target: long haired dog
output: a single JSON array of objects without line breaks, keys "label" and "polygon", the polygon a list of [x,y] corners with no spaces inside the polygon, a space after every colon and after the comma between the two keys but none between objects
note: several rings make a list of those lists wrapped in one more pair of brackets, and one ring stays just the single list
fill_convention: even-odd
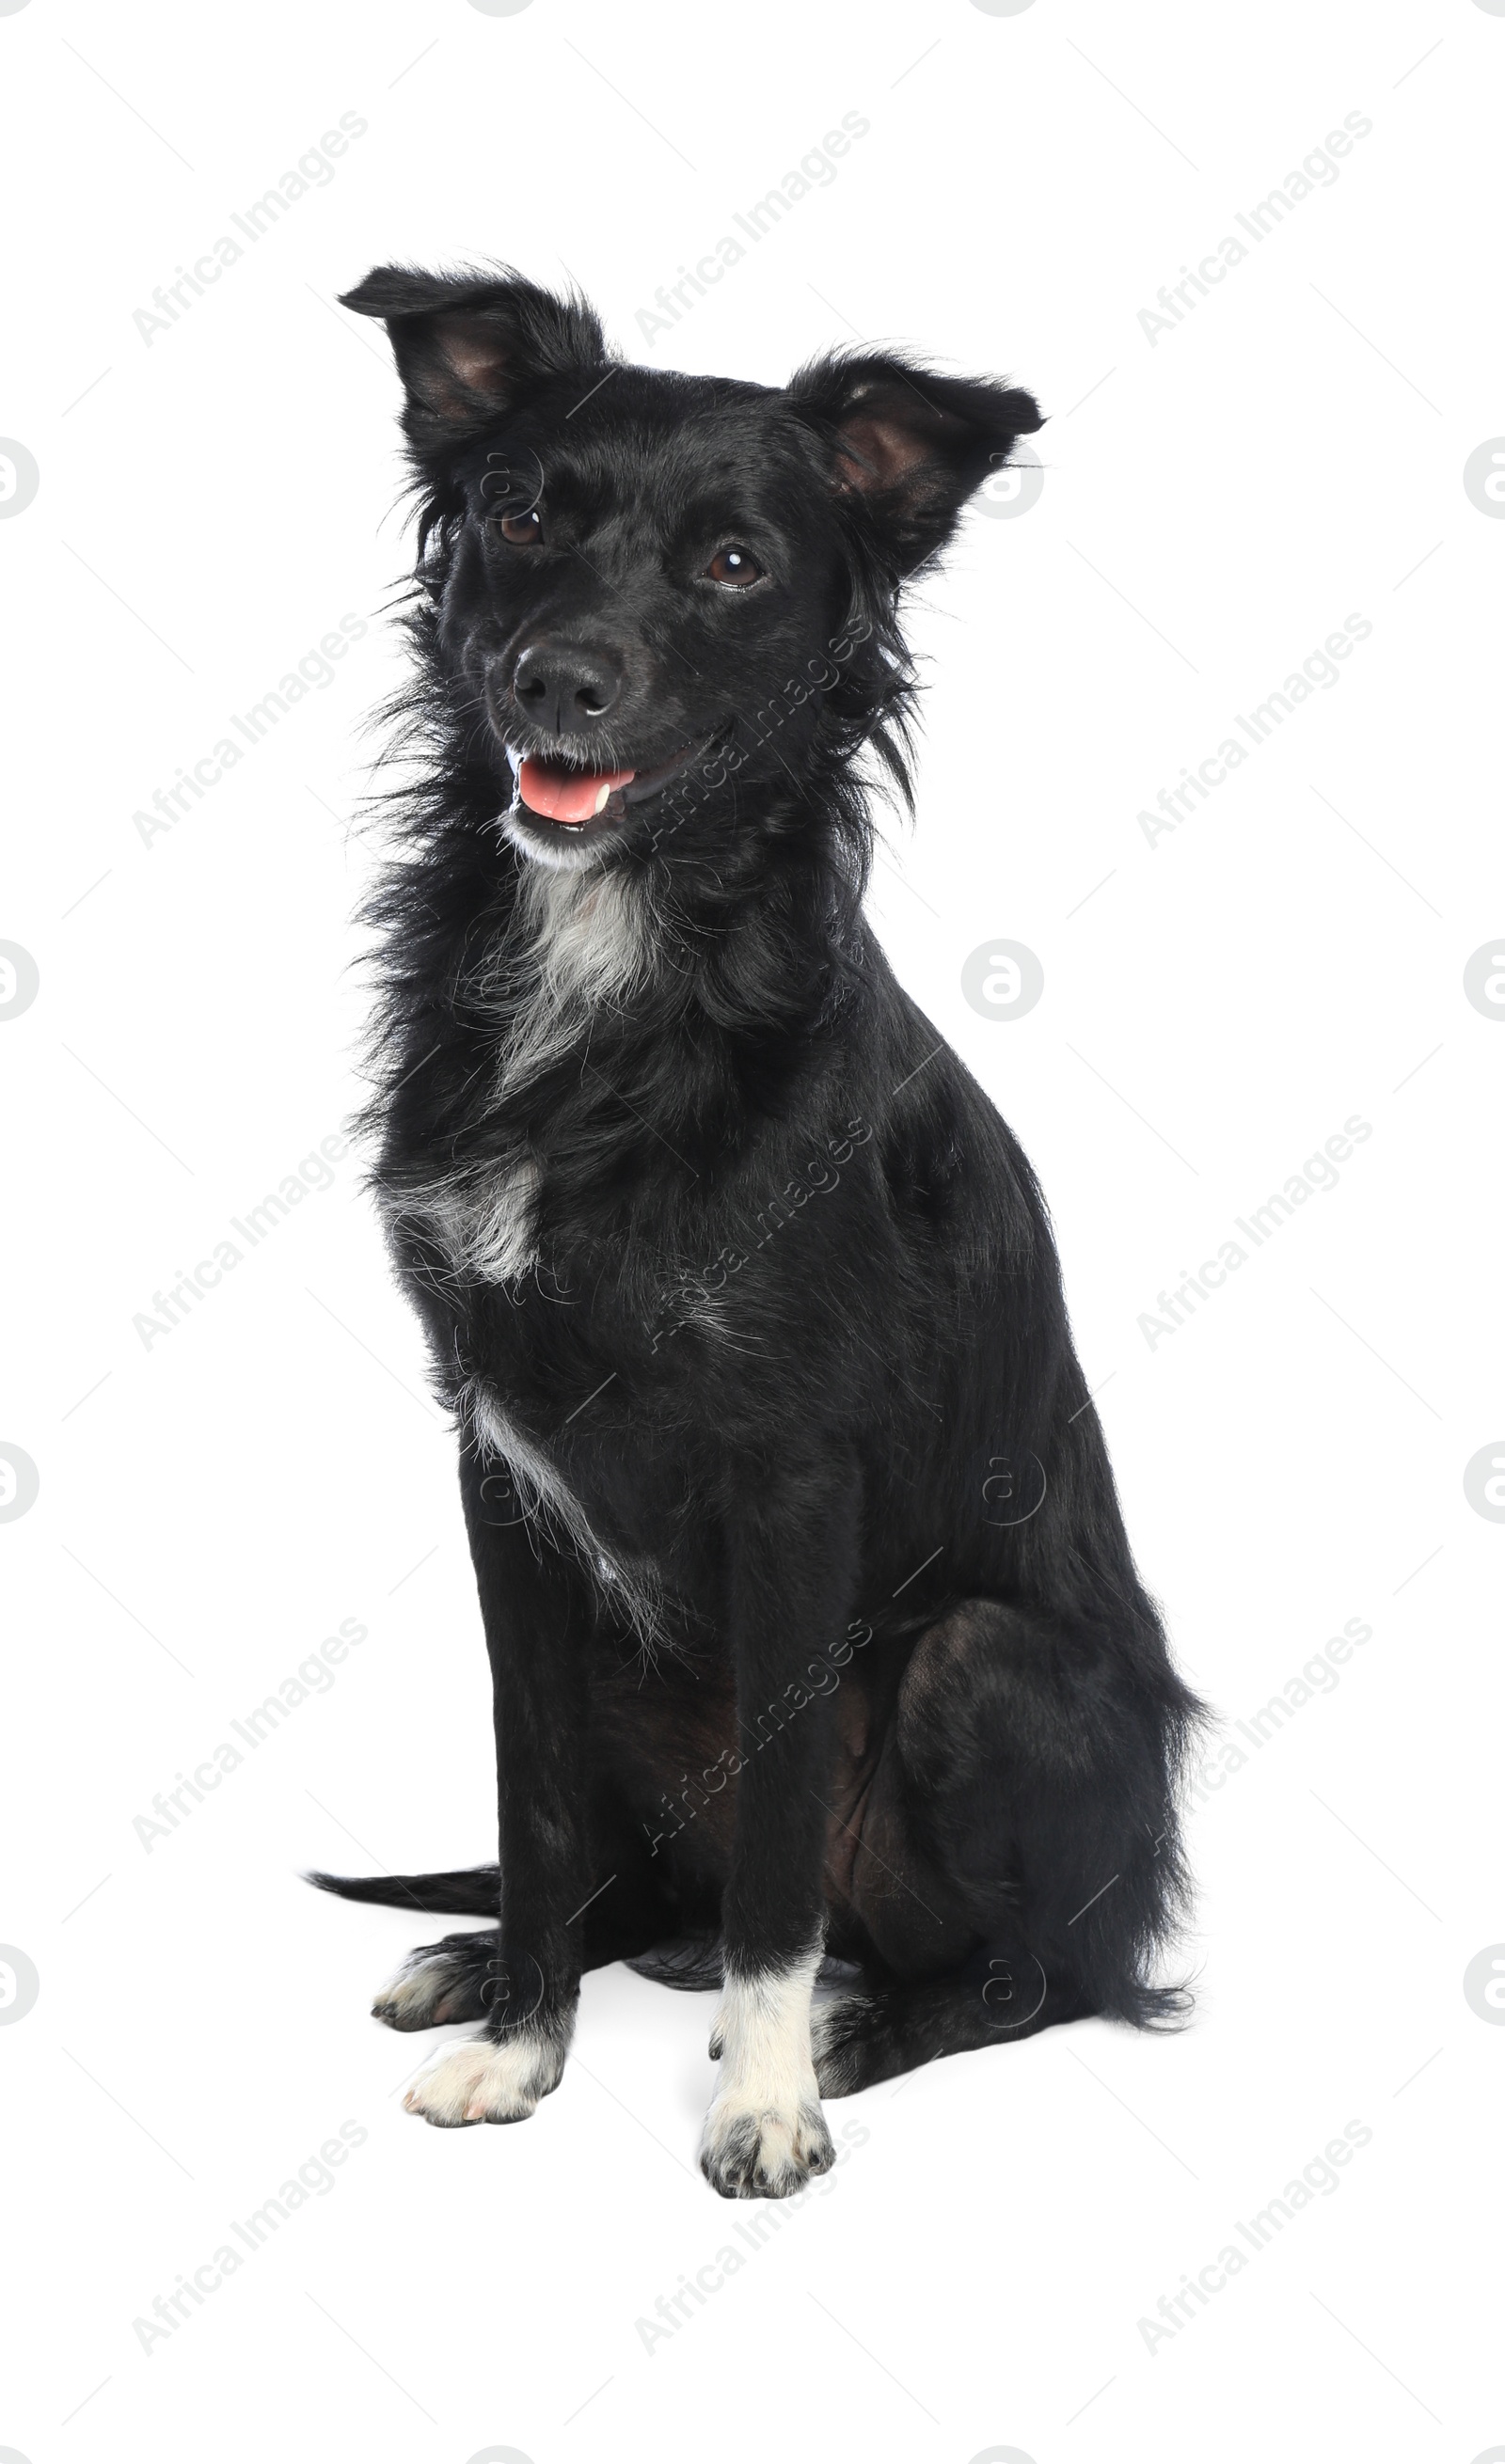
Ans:
[{"label": "long haired dog", "polygon": [[622,1958],[670,1984],[722,1987],[711,2045],[721,2065],[699,2161],[722,2195],[780,2197],[833,2162],[821,2099],[1090,2013],[1153,2025],[1181,2007],[1151,1968],[1183,1901],[1176,1771],[1199,1706],[1176,1674],[1125,1538],[1102,1435],[1073,1349],[1046,1210],[1027,1159],[981,1089],[898,984],[862,917],[871,829],[864,776],[904,783],[913,686],[896,603],[947,543],[967,497],[1041,419],[1029,395],[866,351],[823,358],[782,388],[635,368],[610,355],[594,313],[502,272],[445,277],[384,267],[344,301],[388,327],[422,512],[405,738],[424,769],[371,913],[382,935],[377,1180],[393,1252],[460,1431],[460,1483],[495,1690],[499,1864],[470,1872],[323,1882],[349,1897],[494,1920],[417,1951],[375,2009],[400,2030],[476,2018],[406,2099],[432,2123],[521,2121],[561,2079],[584,1970]]}]

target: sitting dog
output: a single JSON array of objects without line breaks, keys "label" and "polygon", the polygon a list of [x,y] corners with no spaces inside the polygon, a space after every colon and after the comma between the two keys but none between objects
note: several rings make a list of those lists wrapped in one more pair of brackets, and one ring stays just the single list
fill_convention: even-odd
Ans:
[{"label": "sitting dog", "polygon": [[991,1104],[894,977],[862,914],[874,779],[905,788],[914,684],[896,612],[903,586],[939,558],[969,496],[1041,418],[1029,395],[866,350],[823,357],[783,388],[633,367],[610,355],[595,314],[502,271],[448,276],[380,268],[343,304],[387,325],[421,510],[404,740],[422,775],[397,801],[398,848],[369,911],[382,938],[375,1177],[393,1252],[459,1430],[461,1491],[494,1684],[499,1863],[472,1872],[317,1881],[348,1897],[493,1919],[418,1951],[374,2008],[400,2030],[476,2018],[406,2098],[431,2123],[519,2122],[561,2080],[584,1970],[622,1958],[673,1985],[721,1988],[701,2168],[723,2196],[783,2196],[833,2162],[821,2099],[1088,2013],[1166,2023],[1185,2001],[1152,1969],[1184,1899],[1175,1783],[1199,1705],[1176,1674],[1126,1542],[1102,1434],[1072,1345],[1047,1213],[1029,1163]]}]

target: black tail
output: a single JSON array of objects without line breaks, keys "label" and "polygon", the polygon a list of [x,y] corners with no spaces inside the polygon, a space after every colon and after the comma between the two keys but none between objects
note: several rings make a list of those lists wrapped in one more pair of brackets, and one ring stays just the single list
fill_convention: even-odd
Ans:
[{"label": "black tail", "polygon": [[349,1878],[310,1871],[302,1878],[316,1887],[352,1901],[409,1907],[425,1912],[462,1914],[499,1918],[499,1866],[492,1865],[466,1870],[417,1875],[389,1875],[367,1878]]}]

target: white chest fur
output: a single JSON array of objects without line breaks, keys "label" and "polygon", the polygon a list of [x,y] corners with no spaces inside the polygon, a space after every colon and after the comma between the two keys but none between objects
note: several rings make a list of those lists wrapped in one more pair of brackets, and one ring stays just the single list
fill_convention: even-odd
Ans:
[{"label": "white chest fur", "polygon": [[460,1393],[459,1409],[473,1441],[484,1460],[502,1475],[505,1494],[490,1501],[499,1522],[537,1522],[570,1544],[594,1583],[606,1590],[645,1648],[652,1652],[660,1628],[662,1587],[651,1559],[627,1563],[605,1549],[586,1507],[547,1449],[520,1428],[493,1385],[475,1377]]},{"label": "white chest fur", "polygon": [[[565,1052],[587,1045],[591,1023],[601,1011],[620,1003],[650,978],[653,960],[652,918],[640,877],[618,870],[558,870],[536,865],[522,874],[513,922],[468,992],[473,1004],[495,1023],[498,1055],[490,1094],[498,1114],[504,1117],[509,1102]],[[404,1193],[395,1212],[422,1225],[456,1274],[502,1284],[518,1281],[535,1266],[540,1167],[526,1155],[487,1166],[461,1165],[441,1178]]]}]

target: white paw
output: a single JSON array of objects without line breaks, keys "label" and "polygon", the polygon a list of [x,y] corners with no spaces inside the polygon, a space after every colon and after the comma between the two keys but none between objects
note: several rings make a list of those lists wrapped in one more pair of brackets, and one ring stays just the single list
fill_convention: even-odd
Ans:
[{"label": "white paw", "polygon": [[372,2005],[372,2014],[395,2030],[406,2033],[477,2014],[477,2006],[470,1997],[458,1997],[458,2007],[444,2008],[446,1996],[468,1981],[459,1962],[447,1955],[432,1955],[412,1957],[377,1994]]},{"label": "white paw", "polygon": [[728,1969],[711,2040],[711,2052],[722,2064],[722,2078],[706,2118],[700,2148],[700,2167],[713,2188],[725,2197],[784,2197],[833,2165],[834,2152],[821,2109],[810,2044],[810,1996],[821,1955],[818,1947],[781,1968],[744,1973]]},{"label": "white paw", "polygon": [[498,2043],[482,2038],[453,2046],[407,2091],[405,2106],[440,2127],[455,2127],[474,2123],[509,2123],[531,2116],[540,2099],[557,2086],[564,2068],[564,2048],[548,2036],[519,2031]]},{"label": "white paw", "polygon": [[835,2154],[812,2080],[809,2097],[785,2106],[762,2108],[736,2096],[717,2096],[706,2116],[699,2155],[701,2170],[718,2193],[728,2198],[785,2197],[801,2189],[811,2177],[830,2169]]}]

